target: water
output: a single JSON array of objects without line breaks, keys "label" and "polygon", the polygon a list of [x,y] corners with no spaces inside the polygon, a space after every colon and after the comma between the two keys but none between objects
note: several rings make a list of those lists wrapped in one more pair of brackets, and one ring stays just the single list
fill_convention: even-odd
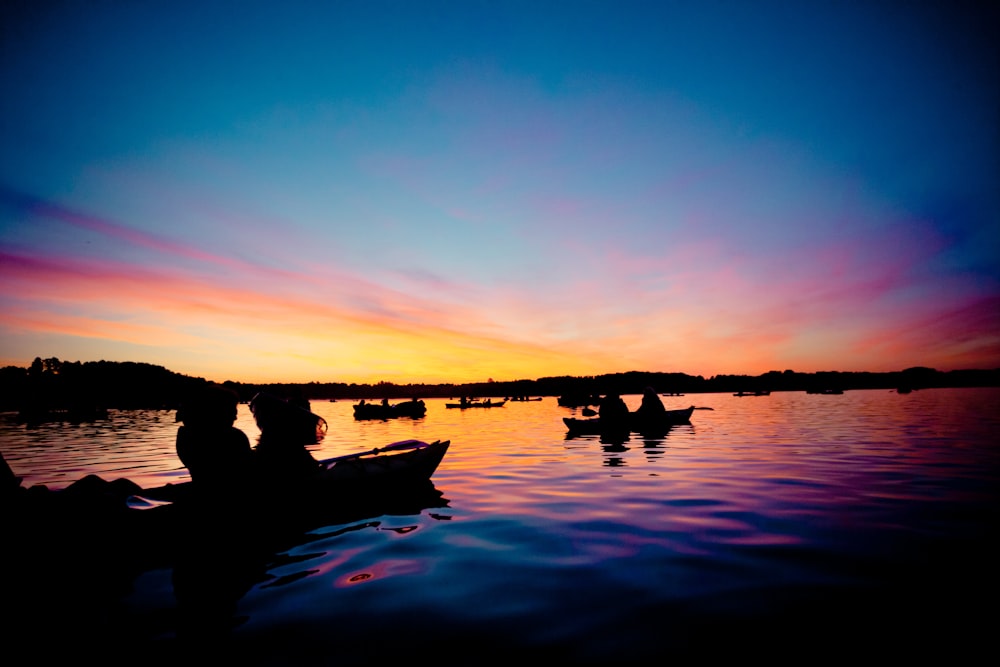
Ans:
[{"label": "water", "polygon": [[[319,458],[360,451],[404,439],[450,439],[453,445],[433,478],[443,506],[322,526],[281,546],[258,565],[263,574],[234,593],[233,629],[219,650],[244,665],[364,664],[402,659],[447,664],[482,664],[515,657],[613,664],[675,657],[756,656],[812,661],[838,654],[923,658],[938,650],[953,660],[988,650],[996,596],[1000,389],[934,389],[902,395],[887,391],[849,391],[842,395],[779,393],[758,397],[706,394],[663,398],[668,409],[698,405],[691,424],[675,427],[665,437],[604,444],[596,435],[567,439],[562,416],[580,416],[579,410],[559,407],[553,397],[490,409],[446,410],[444,400],[428,399],[425,419],[356,422],[349,401],[312,403],[331,428],[314,453]],[[61,487],[89,472],[110,479],[123,476],[148,486],[187,479],[173,452],[176,425],[172,411],[112,412],[109,421],[76,426],[51,424],[31,429],[9,422],[0,423],[0,449],[24,483]],[[139,661],[188,659],[194,648],[178,639],[179,618],[170,567],[139,572],[105,604],[75,649],[106,659],[115,646],[126,646]],[[218,579],[244,565],[239,553],[206,554]],[[255,440],[258,432],[244,405],[237,424]],[[80,609],[55,595],[51,608]],[[62,624],[85,620],[63,613]],[[26,648],[43,657],[44,644]],[[634,410],[641,397],[624,396]]]}]

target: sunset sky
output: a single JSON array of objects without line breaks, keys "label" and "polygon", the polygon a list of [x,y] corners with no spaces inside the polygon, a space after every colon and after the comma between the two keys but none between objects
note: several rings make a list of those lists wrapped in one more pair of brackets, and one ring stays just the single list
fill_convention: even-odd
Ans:
[{"label": "sunset sky", "polygon": [[28,366],[32,359],[139,361],[214,380],[312,382],[460,382],[643,371],[754,375],[772,370],[893,371],[919,365],[941,369],[1000,368],[1000,105],[996,2],[680,2],[578,1],[132,2],[4,2],[0,20],[0,365]]}]

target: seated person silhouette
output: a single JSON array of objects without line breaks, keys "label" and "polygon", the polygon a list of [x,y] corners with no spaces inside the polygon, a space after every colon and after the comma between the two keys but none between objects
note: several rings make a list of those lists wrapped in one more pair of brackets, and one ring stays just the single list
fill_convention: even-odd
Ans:
[{"label": "seated person silhouette", "polygon": [[325,433],[327,424],[323,418],[290,402],[270,394],[261,392],[250,401],[250,407],[261,433],[255,450],[256,464],[261,474],[271,483],[290,484],[317,473],[319,465],[306,446],[316,444]]},{"label": "seated person silhouette", "polygon": [[658,417],[662,417],[665,412],[665,408],[661,400],[652,387],[647,387],[644,391],[640,406],[637,410],[637,414],[642,418],[649,419],[655,419]]},{"label": "seated person silhouette", "polygon": [[244,488],[252,482],[254,473],[253,452],[246,434],[233,426],[236,420],[239,397],[234,391],[219,385],[209,385],[192,392],[183,403],[178,411],[177,418],[183,425],[178,428],[176,439],[177,455],[190,474],[194,487],[199,494],[223,494]]},{"label": "seated person silhouette", "polygon": [[617,392],[609,392],[601,401],[599,406],[598,415],[600,419],[602,430],[624,430],[628,428],[628,423],[630,411],[624,401]]},{"label": "seated person silhouette", "polygon": [[651,434],[670,427],[664,424],[665,408],[659,397],[653,388],[647,387],[644,391],[640,406],[635,413],[633,428],[645,434]]},{"label": "seated person silhouette", "polygon": [[177,635],[179,640],[201,646],[206,642],[224,639],[236,624],[236,602],[262,577],[265,570],[261,555],[265,537],[258,533],[261,506],[255,457],[248,436],[235,426],[239,400],[237,393],[214,383],[190,394],[178,410],[177,419],[184,423],[177,431],[176,452],[190,473],[196,503],[184,506],[182,529],[177,531],[171,580],[177,605]]}]

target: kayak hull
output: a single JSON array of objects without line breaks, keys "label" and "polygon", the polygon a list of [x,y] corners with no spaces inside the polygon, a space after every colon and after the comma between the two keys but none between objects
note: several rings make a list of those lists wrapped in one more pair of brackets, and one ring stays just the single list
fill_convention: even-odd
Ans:
[{"label": "kayak hull", "polygon": [[645,434],[660,432],[667,432],[672,426],[689,423],[694,410],[694,406],[676,410],[668,410],[653,419],[646,419],[634,412],[630,413],[627,423],[618,425],[603,423],[600,417],[588,418],[578,418],[564,417],[563,419],[570,435],[605,435],[610,433],[615,434],[635,432]]},{"label": "kayak hull", "polygon": [[[449,440],[428,442],[416,440],[406,440],[393,443],[361,454],[330,458],[321,461],[316,474],[302,481],[302,485],[296,488],[296,495],[349,495],[380,493],[390,486],[395,488],[422,483],[427,483],[441,462],[450,445]],[[191,481],[143,490],[128,500],[131,506],[138,509],[181,501],[193,496],[194,489]]]}]

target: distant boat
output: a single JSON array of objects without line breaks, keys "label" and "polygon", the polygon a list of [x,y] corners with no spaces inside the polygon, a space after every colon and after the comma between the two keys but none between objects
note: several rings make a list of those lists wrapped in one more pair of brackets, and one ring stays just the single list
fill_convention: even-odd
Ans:
[{"label": "distant boat", "polygon": [[378,403],[367,403],[363,401],[353,406],[355,420],[372,419],[379,419],[383,420],[402,417],[421,418],[426,415],[426,404],[421,400],[416,399],[391,405]]},{"label": "distant boat", "polygon": [[696,406],[691,406],[683,409],[668,410],[652,417],[646,417],[634,411],[630,412],[625,423],[610,425],[602,422],[600,417],[584,419],[564,417],[563,422],[567,427],[570,435],[605,435],[626,434],[630,431],[645,434],[651,433],[664,432],[674,425],[688,424]]},{"label": "distant boat", "polygon": [[446,403],[446,408],[456,408],[460,409],[475,408],[484,408],[503,407],[507,400],[495,401],[488,399],[484,401],[473,400],[465,402],[453,403]]},{"label": "distant boat", "polygon": [[844,393],[842,389],[827,388],[825,389],[810,389],[805,392],[811,394],[838,395]]},{"label": "distant boat", "polygon": [[770,396],[770,391],[759,390],[761,391],[746,392],[742,391],[732,394],[737,397],[754,396]]},{"label": "distant boat", "polygon": [[557,397],[557,401],[558,405],[564,407],[585,407],[589,405],[598,405],[601,401],[601,396],[597,394],[568,394]]}]

